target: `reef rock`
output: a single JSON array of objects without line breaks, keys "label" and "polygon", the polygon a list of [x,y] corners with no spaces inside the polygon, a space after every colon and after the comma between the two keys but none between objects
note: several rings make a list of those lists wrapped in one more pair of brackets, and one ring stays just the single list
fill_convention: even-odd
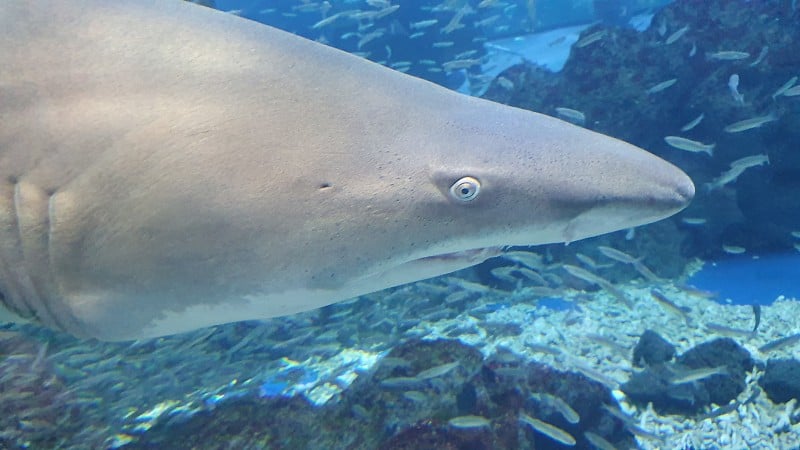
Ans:
[{"label": "reef rock", "polygon": [[651,366],[667,362],[673,359],[676,353],[675,346],[667,341],[657,333],[648,329],[643,333],[634,349],[633,356],[633,362],[634,366],[639,367]]},{"label": "reef rock", "polygon": [[678,357],[674,363],[658,364],[634,375],[620,388],[634,403],[643,407],[652,402],[654,409],[660,413],[692,416],[701,412],[703,408],[713,403],[723,405],[734,399],[744,390],[746,373],[753,368],[754,362],[749,353],[730,338],[720,338],[698,345]]},{"label": "reef rock", "polygon": [[800,361],[793,359],[770,359],[767,364],[763,377],[759,380],[760,385],[771,400],[775,403],[781,403],[786,402],[793,398],[800,400]]}]

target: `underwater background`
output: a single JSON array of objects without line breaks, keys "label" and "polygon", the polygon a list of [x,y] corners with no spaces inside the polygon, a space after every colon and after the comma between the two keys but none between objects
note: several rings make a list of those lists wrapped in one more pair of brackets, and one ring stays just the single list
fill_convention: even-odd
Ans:
[{"label": "underwater background", "polygon": [[217,326],[170,337],[122,343],[89,342],[29,325],[0,325],[0,449],[182,449],[563,449],[800,449],[800,95],[800,12],[791,0],[549,0],[446,0],[442,1],[337,0],[205,1],[200,3],[289,31],[465,93],[555,116],[643,147],[687,171],[697,185],[697,195],[687,210],[657,223],[574,243],[513,249],[472,269],[372,294],[295,316]]}]

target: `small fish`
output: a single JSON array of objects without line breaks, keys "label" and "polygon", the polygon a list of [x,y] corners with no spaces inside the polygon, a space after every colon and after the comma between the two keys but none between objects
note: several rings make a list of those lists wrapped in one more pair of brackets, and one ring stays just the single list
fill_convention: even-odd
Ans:
[{"label": "small fish", "polygon": [[576,257],[579,261],[590,269],[594,270],[611,267],[613,266],[613,263],[607,264],[598,264],[590,257],[581,253],[576,253]]},{"label": "small fish", "polygon": [[751,305],[754,314],[754,318],[755,324],[754,322],[753,334],[755,334],[760,324],[761,316],[761,306],[759,305],[753,304],[755,305]]},{"label": "small fish", "polygon": [[710,331],[723,336],[730,337],[740,337],[749,338],[753,337],[753,332],[747,330],[735,328],[713,323],[706,323],[705,326],[706,330]]},{"label": "small fish", "polygon": [[458,287],[467,291],[480,293],[484,293],[491,292],[491,288],[479,283],[477,283],[464,279],[456,277],[448,277],[446,279],[451,286]]},{"label": "small fish", "polygon": [[508,90],[512,90],[515,87],[513,82],[507,78],[500,75],[497,79],[497,83],[504,89]]},{"label": "small fish", "polygon": [[675,376],[670,379],[670,383],[675,385],[700,381],[716,375],[724,375],[728,374],[728,370],[727,366],[720,366],[716,367],[709,367],[683,371],[674,372]]},{"label": "small fish", "polygon": [[455,428],[464,429],[470,429],[481,428],[490,426],[491,422],[487,419],[485,417],[472,415],[465,416],[461,416],[450,419],[448,422],[449,425]]},{"label": "small fish", "polygon": [[658,83],[645,91],[648,95],[657,93],[663,91],[672,86],[677,82],[677,77],[672,79],[668,80]]},{"label": "small fish", "polygon": [[690,130],[696,127],[704,118],[704,113],[701,113],[700,115],[682,127],[681,126],[681,131],[685,132]]},{"label": "small fish", "polygon": [[542,256],[535,252],[527,251],[508,251],[501,254],[502,257],[518,263],[534,270],[542,270],[546,268]]},{"label": "small fish", "polygon": [[419,386],[421,380],[415,377],[396,377],[392,378],[388,378],[383,380],[379,383],[381,387],[389,389],[408,389]]},{"label": "small fish", "polygon": [[707,223],[707,219],[703,218],[687,217],[685,217],[680,220],[685,224],[694,226],[703,225]]},{"label": "small fish", "polygon": [[468,13],[473,12],[469,4],[465,4],[462,8],[458,10],[450,21],[445,26],[440,29],[440,33],[445,34],[453,33],[452,32],[465,27],[465,25],[460,22],[463,17]]},{"label": "small fish", "polygon": [[433,48],[448,48],[454,46],[455,43],[452,41],[441,41],[437,42],[434,42],[432,45]]},{"label": "small fish", "polygon": [[546,280],[537,272],[533,270],[529,269],[525,267],[519,267],[516,271],[520,274],[532,281],[544,286],[548,284]]},{"label": "small fish", "polygon": [[697,47],[695,43],[693,43],[688,54],[688,55],[690,58],[696,55],[697,49]]},{"label": "small fish", "polygon": [[329,25],[335,21],[340,17],[343,15],[340,12],[339,14],[335,14],[321,20],[315,23],[311,28],[314,29],[318,29],[326,26]]},{"label": "small fish", "polygon": [[588,283],[596,285],[601,285],[606,283],[611,284],[607,280],[584,269],[573,265],[564,264],[562,268],[571,275]]},{"label": "small fish", "polygon": [[590,257],[581,253],[576,253],[576,257],[579,261],[590,269],[595,270],[597,269],[597,263]]},{"label": "small fish", "polygon": [[587,35],[576,42],[574,45],[577,48],[582,48],[587,46],[600,40],[604,37],[606,32],[605,30],[601,30]]},{"label": "small fish", "polygon": [[790,235],[795,238],[800,239],[800,231],[792,231],[791,230]]},{"label": "small fish", "polygon": [[391,5],[376,12],[375,19],[379,19],[389,15],[397,11],[400,7],[400,5]]},{"label": "small fish", "polygon": [[520,413],[519,421],[529,426],[536,431],[558,442],[568,446],[574,446],[576,442],[575,438],[565,431],[555,426],[529,416],[524,413]]},{"label": "small fish", "polygon": [[719,188],[736,180],[747,168],[742,166],[736,166],[721,174],[721,175],[710,182],[705,184],[706,191],[711,191]]},{"label": "small fish", "polygon": [[[626,429],[639,438],[654,440],[659,442],[664,443],[664,439],[661,435],[654,432],[649,431],[639,426],[634,423],[625,423],[624,425]],[[658,448],[664,448],[662,447],[655,447]]]},{"label": "small fish", "polygon": [[395,357],[385,357],[380,360],[381,367],[392,369],[399,367],[411,367],[411,362],[403,358]]},{"label": "small fish", "polygon": [[481,64],[481,58],[477,58],[475,59],[468,59],[454,60],[448,61],[442,64],[442,69],[446,72],[451,72],[456,70],[469,68]]},{"label": "small fish", "polygon": [[707,53],[708,59],[722,61],[730,61],[741,60],[749,58],[750,54],[746,52],[734,51],[717,51],[719,52]]},{"label": "small fish", "polygon": [[49,341],[47,341],[42,345],[40,346],[36,356],[30,367],[30,371],[35,371],[39,365],[46,357],[49,344]]},{"label": "small fish", "polygon": [[433,19],[429,19],[431,20],[424,20],[412,23],[409,24],[410,29],[414,30],[418,30],[430,27],[437,24],[439,20]]},{"label": "small fish", "polygon": [[791,97],[800,96],[800,86],[793,86],[782,93],[783,96],[787,97]]},{"label": "small fish", "polygon": [[586,366],[582,364],[574,365],[574,369],[586,377],[601,384],[605,386],[611,390],[615,390],[619,388],[620,384],[618,381],[590,367]]},{"label": "small fish", "polygon": [[558,356],[562,354],[561,350],[555,347],[552,347],[540,344],[532,343],[527,343],[526,341],[525,346],[533,352],[538,353],[548,354],[554,356]]},{"label": "small fish", "polygon": [[631,349],[627,347],[620,344],[606,336],[599,334],[594,333],[590,333],[584,336],[592,342],[602,345],[618,353],[623,356],[627,356]]},{"label": "small fish", "polygon": [[790,79],[783,85],[777,90],[773,93],[772,98],[775,99],[779,96],[783,95],[785,92],[794,86],[798,79],[798,76],[794,76]]},{"label": "small fish", "polygon": [[779,118],[772,112],[766,115],[755,117],[736,122],[725,127],[723,131],[730,133],[740,132],[760,127],[765,124],[774,121]]},{"label": "small fish", "polygon": [[751,67],[753,67],[759,64],[763,61],[767,54],[769,49],[767,45],[763,46],[757,58],[753,62],[748,65]]},{"label": "small fish", "polygon": [[600,406],[614,417],[618,419],[624,424],[633,424],[637,422],[634,417],[629,416],[622,411],[618,406],[614,406],[604,403]]},{"label": "small fish", "polygon": [[361,405],[356,404],[352,406],[351,411],[356,418],[363,421],[369,421],[372,417],[369,412],[365,407]]},{"label": "small fish", "polygon": [[490,272],[494,277],[498,279],[509,283],[516,284],[520,280],[511,274],[518,269],[514,266],[502,266],[491,269]]},{"label": "small fish", "polygon": [[635,270],[646,279],[652,282],[660,282],[664,281],[654,273],[643,263],[641,261],[631,264]]},{"label": "small fish", "polygon": [[662,17],[662,18],[659,22],[657,29],[658,34],[663,37],[664,36],[665,36],[668,29],[667,28],[666,20]]},{"label": "small fish", "polygon": [[746,248],[739,246],[724,244],[723,243],[722,248],[725,253],[732,254],[736,255],[745,253],[746,252]]},{"label": "small fish", "polygon": [[366,34],[361,37],[357,44],[358,48],[360,49],[368,43],[373,41],[378,38],[382,37],[385,33],[385,28],[381,28]]},{"label": "small fish", "polygon": [[622,290],[618,289],[612,284],[609,281],[604,284],[600,284],[603,289],[625,305],[628,309],[632,310],[634,309],[634,305],[630,299],[626,296]]},{"label": "small fish", "polygon": [[366,3],[370,6],[377,8],[385,8],[391,6],[391,5],[390,1],[386,0],[366,0]]},{"label": "small fish", "polygon": [[555,110],[559,116],[579,125],[584,125],[586,118],[584,113],[580,111],[574,109],[563,107],[556,107]]},{"label": "small fish", "polygon": [[738,90],[739,82],[740,78],[738,74],[732,74],[729,79],[728,86],[731,94],[735,102],[742,104],[744,104],[744,97]]},{"label": "small fish", "polygon": [[428,396],[422,392],[418,391],[408,391],[403,393],[403,397],[415,403],[424,403],[428,400]]},{"label": "small fish", "polygon": [[677,136],[667,136],[663,139],[667,144],[675,148],[686,151],[700,153],[705,153],[713,157],[713,151],[715,147],[716,143],[707,144]]},{"label": "small fish", "polygon": [[700,420],[703,420],[718,417],[732,412],[737,410],[741,403],[735,401],[730,404],[718,407],[714,409],[707,413],[703,414],[699,416]]},{"label": "small fish", "polygon": [[670,300],[663,294],[656,290],[651,290],[651,297],[660,305],[665,309],[670,312],[680,317],[689,325],[690,319],[688,314],[691,312],[691,309],[687,307],[682,307],[676,304]]},{"label": "small fish", "polygon": [[468,50],[455,55],[454,59],[459,60],[468,58],[478,53],[478,51],[473,49],[474,50]]},{"label": "small fish", "polygon": [[599,435],[589,431],[583,433],[587,441],[599,450],[618,450],[615,446],[605,439]]},{"label": "small fish", "polygon": [[677,287],[689,295],[700,298],[707,299],[713,299],[720,295],[716,292],[700,289],[694,286],[685,284],[680,284],[675,287]]},{"label": "small fish", "polygon": [[604,246],[598,246],[597,249],[605,256],[616,261],[627,264],[635,264],[641,260],[641,258],[636,258],[626,253],[616,249],[610,247]]},{"label": "small fish", "polygon": [[559,397],[551,394],[543,393],[532,393],[530,397],[537,401],[548,405],[560,413],[565,420],[572,424],[576,424],[580,422],[580,416],[569,404]]},{"label": "small fish", "polygon": [[664,44],[669,45],[675,42],[685,35],[689,30],[689,25],[687,25],[682,28],[674,32],[669,36],[666,39]]},{"label": "small fish", "polygon": [[800,342],[800,333],[799,333],[777,339],[770,342],[758,348],[759,352],[765,353],[778,350],[785,347],[793,345]]},{"label": "small fish", "polygon": [[439,377],[445,375],[454,369],[459,366],[459,362],[457,361],[440,365],[424,370],[418,373],[415,378],[420,380],[424,380]]},{"label": "small fish", "polygon": [[479,20],[476,21],[472,24],[476,27],[485,27],[491,25],[502,17],[502,16],[498,14]]},{"label": "small fish", "polygon": [[633,305],[624,293],[618,289],[609,281],[582,268],[576,266],[564,264],[562,268],[573,276],[591,284],[598,286],[625,304],[628,308],[632,309]]},{"label": "small fish", "polygon": [[769,163],[768,155],[764,154],[758,154],[741,158],[734,161],[729,164],[731,168],[737,167],[741,167],[746,168],[764,165]]}]

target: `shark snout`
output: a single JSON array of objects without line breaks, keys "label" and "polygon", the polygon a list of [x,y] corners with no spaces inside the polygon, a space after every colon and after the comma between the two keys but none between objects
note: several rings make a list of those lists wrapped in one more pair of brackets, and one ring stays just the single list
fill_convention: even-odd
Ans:
[{"label": "shark snout", "polygon": [[693,182],[688,175],[681,171],[681,176],[680,176],[675,188],[676,193],[680,200],[681,208],[685,208],[692,201],[695,194],[695,187]]},{"label": "shark snout", "polygon": [[677,167],[665,161],[659,161],[659,163],[665,166],[661,183],[666,189],[658,190],[664,193],[662,198],[656,197],[655,201],[664,205],[665,209],[675,212],[679,211],[687,207],[692,200],[695,194],[695,186],[691,179],[687,174]]}]

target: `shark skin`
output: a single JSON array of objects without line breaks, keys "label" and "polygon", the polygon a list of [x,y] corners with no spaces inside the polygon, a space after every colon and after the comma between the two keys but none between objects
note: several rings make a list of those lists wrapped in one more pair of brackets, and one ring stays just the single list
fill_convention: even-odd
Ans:
[{"label": "shark skin", "polygon": [[502,246],[568,242],[660,220],[685,208],[694,195],[694,184],[680,169],[635,146],[544,115],[462,95],[337,50],[251,21],[178,0],[80,0],[5,0],[0,3],[0,304],[8,315],[86,338],[125,340],[161,336],[229,322],[294,314],[378,290],[466,268],[497,254]]}]

